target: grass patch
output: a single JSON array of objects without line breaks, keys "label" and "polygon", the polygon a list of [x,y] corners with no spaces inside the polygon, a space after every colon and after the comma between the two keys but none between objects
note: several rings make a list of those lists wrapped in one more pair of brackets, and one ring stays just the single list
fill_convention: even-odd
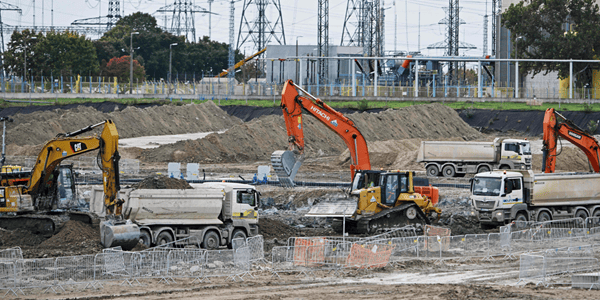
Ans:
[{"label": "grass patch", "polygon": [[[472,116],[473,109],[500,110],[513,110],[544,111],[549,108],[554,108],[559,111],[583,111],[587,113],[600,111],[600,104],[576,103],[561,103],[560,108],[558,103],[544,103],[538,106],[532,106],[525,103],[503,102],[480,102],[462,101],[460,102],[436,102],[447,106],[454,109],[468,109]],[[6,107],[34,105],[61,105],[85,103],[111,102],[132,105],[155,104],[163,104],[182,105],[192,102],[196,104],[209,101],[194,99],[195,100],[185,99],[181,100],[174,94],[172,101],[161,99],[141,99],[133,98],[111,99],[84,99],[54,98],[50,97],[42,100],[33,100],[40,103],[13,103],[0,100],[0,108]],[[334,101],[326,101],[327,104],[335,108],[346,108],[359,109],[389,108],[396,109],[416,105],[433,103],[422,101],[373,101],[364,100]],[[215,98],[214,102],[223,106],[234,106],[245,105],[259,107],[280,107],[280,97],[276,95],[274,99],[264,100],[243,100],[239,99],[217,100]]]}]

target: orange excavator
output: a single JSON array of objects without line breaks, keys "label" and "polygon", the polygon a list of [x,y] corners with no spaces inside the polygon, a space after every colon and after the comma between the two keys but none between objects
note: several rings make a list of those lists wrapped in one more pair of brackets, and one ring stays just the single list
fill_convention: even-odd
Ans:
[{"label": "orange excavator", "polygon": [[[281,107],[286,124],[289,146],[289,150],[274,152],[271,157],[272,165],[280,181],[289,186],[293,186],[293,180],[304,159],[305,146],[302,119],[302,110],[311,114],[330,129],[340,136],[350,151],[351,163],[350,167],[353,180],[351,195],[356,198],[349,201],[337,201],[333,203],[320,203],[312,208],[306,216],[334,218],[332,227],[338,232],[342,232],[342,225],[345,220],[346,231],[357,233],[372,233],[413,224],[429,224],[433,212],[440,216],[441,210],[436,207],[439,193],[437,188],[429,186],[414,186],[414,172],[406,171],[372,171],[367,144],[365,139],[354,122],[319,99],[311,95],[289,79],[285,84],[282,93]],[[302,92],[307,97],[299,95],[298,91]]]},{"label": "orange excavator", "polygon": [[559,113],[552,108],[546,109],[543,125],[543,144],[542,151],[543,155],[542,168],[542,172],[549,173],[555,173],[556,157],[561,153],[557,153],[557,147],[558,137],[561,137],[570,142],[581,149],[586,155],[592,168],[596,173],[600,172],[600,147],[598,142],[593,136],[589,134]]}]

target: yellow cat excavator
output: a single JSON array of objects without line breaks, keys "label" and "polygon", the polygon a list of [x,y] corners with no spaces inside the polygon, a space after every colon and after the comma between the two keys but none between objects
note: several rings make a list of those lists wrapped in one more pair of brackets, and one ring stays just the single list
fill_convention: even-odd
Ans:
[{"label": "yellow cat excavator", "polygon": [[[37,159],[33,168],[25,181],[0,180],[4,186],[0,186],[0,227],[11,229],[22,228],[26,227],[33,232],[50,235],[58,231],[67,220],[74,219],[94,223],[95,215],[70,207],[71,201],[74,197],[75,183],[72,168],[68,166],[60,166],[63,160],[95,150],[99,150],[97,161],[98,165],[102,171],[107,218],[100,223],[101,241],[105,247],[120,246],[124,249],[131,249],[138,243],[140,234],[138,226],[124,220],[122,209],[123,201],[117,198],[119,189],[119,175],[118,166],[120,157],[118,151],[118,133],[115,125],[110,119],[73,132],[59,135],[45,144]],[[99,136],[78,137],[78,135],[88,132],[104,124],[104,128]]]}]

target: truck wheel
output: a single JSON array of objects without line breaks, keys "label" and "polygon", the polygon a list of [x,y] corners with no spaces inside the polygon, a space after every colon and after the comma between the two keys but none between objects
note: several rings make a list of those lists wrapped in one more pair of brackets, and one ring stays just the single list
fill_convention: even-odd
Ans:
[{"label": "truck wheel", "polygon": [[[247,237],[245,232],[244,231],[244,230],[239,229],[235,229],[232,234],[232,236],[231,240],[238,238],[241,238],[245,240]],[[228,243],[228,248],[231,249],[233,248],[232,242]]]},{"label": "truck wheel", "polygon": [[551,221],[552,219],[550,214],[547,211],[543,211],[538,214],[537,222],[544,222]]},{"label": "truck wheel", "polygon": [[477,171],[477,173],[481,173],[488,172],[490,171],[489,167],[484,165],[485,166],[480,166]]},{"label": "truck wheel", "polygon": [[215,250],[219,248],[220,244],[220,240],[219,236],[216,232],[212,231],[210,231],[205,234],[203,242],[203,248],[207,249],[208,250]]},{"label": "truck wheel", "polygon": [[448,166],[443,167],[442,172],[444,177],[455,177],[456,173],[454,167],[450,165],[446,165]]},{"label": "truck wheel", "polygon": [[162,231],[157,237],[157,242],[156,240],[157,245],[164,245],[173,242],[173,238],[169,232],[167,231]]},{"label": "truck wheel", "polygon": [[141,244],[147,247],[151,247],[151,243],[152,241],[150,233],[146,230],[142,230],[141,229],[140,234],[139,244]]},{"label": "truck wheel", "polygon": [[439,174],[439,168],[435,165],[430,165],[426,168],[427,176],[434,177],[438,176]]},{"label": "truck wheel", "polygon": [[515,221],[523,222],[527,222],[528,220],[525,214],[523,213],[518,213],[516,216]]},{"label": "truck wheel", "polygon": [[588,218],[588,214],[585,210],[581,209],[577,211],[575,215],[575,218],[580,218],[584,220],[584,221]]}]

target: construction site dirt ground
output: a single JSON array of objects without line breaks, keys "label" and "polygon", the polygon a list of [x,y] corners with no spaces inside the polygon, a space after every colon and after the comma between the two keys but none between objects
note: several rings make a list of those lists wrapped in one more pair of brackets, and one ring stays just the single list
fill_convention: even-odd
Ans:
[{"label": "construction site dirt ground", "polygon": [[598,291],[572,289],[566,285],[558,284],[548,288],[530,283],[515,284],[518,274],[518,261],[506,261],[498,257],[496,261],[488,262],[473,261],[460,263],[449,261],[442,265],[436,265],[433,261],[411,260],[400,262],[380,269],[364,270],[351,269],[334,271],[317,270],[307,275],[281,272],[277,276],[267,270],[268,265],[255,264],[252,273],[244,276],[242,281],[233,282],[225,277],[213,278],[203,282],[186,278],[172,278],[167,285],[162,278],[133,281],[131,285],[121,281],[101,282],[92,287],[86,288],[82,285],[65,285],[64,289],[57,288],[56,292],[39,289],[26,290],[26,296],[11,294],[5,298],[32,299],[109,299],[113,298],[126,299],[377,299],[563,299],[597,299],[600,295]]},{"label": "construction site dirt ground", "polygon": [[[144,178],[166,173],[167,162],[201,163],[201,179],[251,179],[259,165],[270,165],[269,158],[273,151],[288,148],[284,120],[276,114],[256,114],[246,111],[235,116],[209,102],[198,105],[134,107],[104,105],[99,111],[94,107],[54,107],[50,110],[18,111],[12,116],[16,121],[7,128],[8,156],[36,156],[45,142],[60,133],[73,131],[109,118],[114,120],[122,138],[140,138],[136,143],[122,143],[120,150],[122,158],[140,159],[140,173],[124,177]],[[266,270],[269,265],[257,265],[251,276],[245,276],[243,282],[233,283],[222,278],[200,283],[185,279],[177,279],[168,285],[145,279],[142,287],[107,283],[99,290],[75,288],[59,294],[42,294],[38,290],[19,297],[26,299],[51,298],[121,298],[168,299],[191,298],[224,299],[368,299],[376,298],[449,299],[564,299],[599,298],[600,292],[575,290],[559,285],[549,288],[533,285],[517,286],[519,262],[498,260],[494,262],[449,262],[444,265],[436,265],[431,261],[414,260],[375,270],[350,270],[339,274],[317,271],[314,278],[297,277],[293,274],[282,274],[279,280]],[[358,112],[350,115],[367,139],[373,168],[412,170],[424,176],[424,166],[415,162],[421,140],[491,141],[496,137],[527,137],[539,145],[539,136],[523,132],[502,132],[482,133],[465,123],[456,111],[440,105],[421,105],[393,111]],[[328,220],[303,216],[318,201],[332,201],[346,196],[348,191],[340,188],[317,188],[297,187],[293,189],[261,185],[256,188],[261,192],[260,229],[265,239],[266,259],[272,247],[285,245],[290,236],[334,236]],[[60,232],[49,238],[35,235],[23,230],[11,231],[0,229],[0,249],[20,246],[26,258],[39,258],[100,253],[99,228],[73,221],[66,224]],[[308,115],[305,120],[307,157],[295,180],[306,181],[350,182],[349,156],[342,141]],[[495,232],[499,230],[482,230],[471,212],[467,188],[441,188],[439,206],[444,211],[437,225],[451,228],[453,235]],[[586,156],[577,149],[566,147],[557,161],[557,169],[565,171],[588,171]],[[432,183],[468,184],[468,178],[429,178]],[[534,153],[534,169],[540,171],[541,154]],[[84,195],[93,186],[80,186],[80,195]],[[191,138],[172,136],[191,134]],[[508,117],[501,120],[510,123]]]}]

